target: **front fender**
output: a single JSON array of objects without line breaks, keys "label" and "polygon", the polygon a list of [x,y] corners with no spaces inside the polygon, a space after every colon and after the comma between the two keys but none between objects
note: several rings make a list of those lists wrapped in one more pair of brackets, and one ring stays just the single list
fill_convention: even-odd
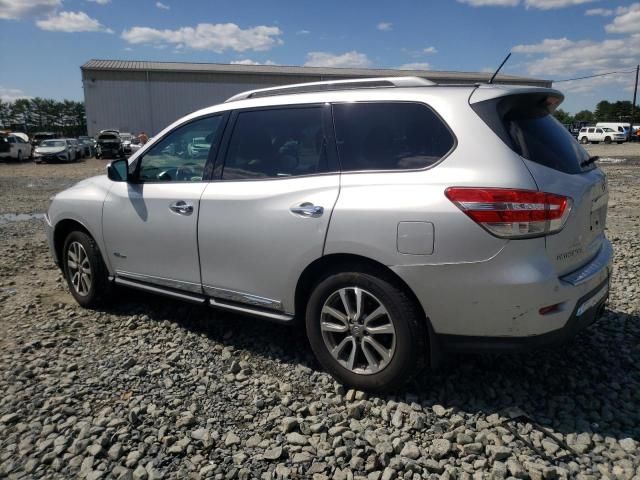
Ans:
[{"label": "front fender", "polygon": [[47,215],[54,237],[57,230],[65,221],[73,221],[82,226],[92,237],[98,246],[109,272],[113,274],[112,268],[108,260],[102,229],[102,216],[103,204],[112,184],[104,174],[84,180],[73,186],[57,194],[52,201]]}]

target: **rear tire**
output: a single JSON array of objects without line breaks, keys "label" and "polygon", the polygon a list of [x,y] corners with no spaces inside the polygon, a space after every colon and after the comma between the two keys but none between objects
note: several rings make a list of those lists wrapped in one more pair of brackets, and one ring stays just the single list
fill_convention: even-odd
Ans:
[{"label": "rear tire", "polygon": [[622,141],[618,141],[615,143],[620,144],[625,143]]},{"label": "rear tire", "polygon": [[94,308],[100,306],[108,297],[111,290],[111,285],[108,278],[108,272],[96,243],[89,235],[81,231],[73,231],[67,237],[64,244],[62,258],[64,275],[72,295],[81,306],[87,308]]},{"label": "rear tire", "polygon": [[361,271],[333,272],[324,277],[314,288],[307,304],[306,315],[306,330],[311,347],[319,362],[338,382],[360,390],[377,391],[387,391],[401,386],[421,368],[428,357],[427,333],[422,313],[408,294],[391,276],[365,270]]},{"label": "rear tire", "polygon": [[17,158],[17,162],[20,163],[22,162],[22,152],[20,151],[18,151]]}]

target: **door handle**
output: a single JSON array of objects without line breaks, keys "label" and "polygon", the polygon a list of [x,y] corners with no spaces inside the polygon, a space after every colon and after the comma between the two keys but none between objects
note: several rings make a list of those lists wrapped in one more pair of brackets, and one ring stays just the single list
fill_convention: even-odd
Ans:
[{"label": "door handle", "polygon": [[193,205],[184,201],[180,200],[173,203],[169,205],[169,209],[174,212],[183,215],[191,215],[194,209]]},{"label": "door handle", "polygon": [[316,206],[309,202],[306,202],[299,205],[291,207],[290,210],[293,213],[304,217],[313,218],[321,217],[324,212],[324,207],[320,206]]}]

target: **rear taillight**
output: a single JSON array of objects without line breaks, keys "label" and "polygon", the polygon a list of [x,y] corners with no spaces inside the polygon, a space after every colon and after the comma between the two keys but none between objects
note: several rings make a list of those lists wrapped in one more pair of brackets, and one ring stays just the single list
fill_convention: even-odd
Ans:
[{"label": "rear taillight", "polygon": [[571,198],[554,194],[528,190],[492,188],[450,187],[446,189],[445,195],[468,216],[492,234],[502,238],[523,238],[539,236],[555,233],[562,229],[569,215],[572,204]]}]

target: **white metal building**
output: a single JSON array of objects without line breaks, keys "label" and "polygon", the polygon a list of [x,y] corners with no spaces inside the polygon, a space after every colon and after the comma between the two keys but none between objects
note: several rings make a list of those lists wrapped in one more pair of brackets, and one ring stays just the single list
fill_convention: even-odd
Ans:
[{"label": "white metal building", "polygon": [[[241,91],[280,85],[315,81],[387,76],[418,76],[443,84],[470,84],[487,81],[491,75],[487,73],[375,69],[359,69],[257,65],[157,62],[109,60],[90,60],[81,67],[87,120],[88,134],[94,136],[102,129],[115,128],[125,132],[155,134],[166,126],[187,113],[219,103]],[[547,80],[500,75],[495,79],[497,83],[551,87],[551,82]]]}]

